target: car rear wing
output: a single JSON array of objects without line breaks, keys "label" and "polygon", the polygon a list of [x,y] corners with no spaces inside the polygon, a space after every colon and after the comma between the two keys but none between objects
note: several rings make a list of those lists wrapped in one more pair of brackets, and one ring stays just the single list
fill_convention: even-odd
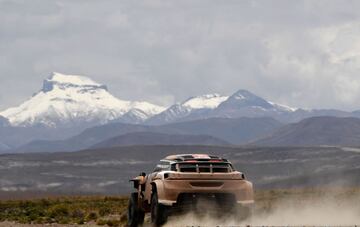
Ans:
[{"label": "car rear wing", "polygon": [[221,158],[217,156],[209,155],[186,155],[182,156],[178,156],[178,157],[174,159],[174,161],[181,162],[195,161],[198,162],[214,162],[212,161],[219,162],[229,162],[227,159]]},{"label": "car rear wing", "polygon": [[229,162],[219,161],[214,162],[209,160],[205,161],[193,160],[189,160],[185,161],[179,162],[172,164],[171,169],[172,171],[183,172],[191,172],[196,173],[194,172],[201,173],[224,173],[233,172],[234,170],[233,166]]}]

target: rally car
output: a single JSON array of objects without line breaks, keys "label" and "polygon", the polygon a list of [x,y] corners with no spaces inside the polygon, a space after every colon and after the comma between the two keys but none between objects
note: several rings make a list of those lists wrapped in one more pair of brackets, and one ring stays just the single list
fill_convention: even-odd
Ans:
[{"label": "rally car", "polygon": [[[151,213],[151,222],[156,226],[161,226],[166,222],[169,215],[192,211],[197,212],[213,212],[223,215],[235,214],[231,216],[243,219],[250,216],[254,201],[253,186],[251,182],[247,181],[243,173],[235,170],[232,164],[227,160],[214,155],[200,154],[180,154],[167,156],[158,163],[152,173],[148,174],[142,173],[137,177],[131,180],[136,191],[130,194],[128,210],[128,222],[129,226],[134,227],[141,225],[144,221],[144,216],[147,212]],[[198,205],[204,202],[205,206]]]}]

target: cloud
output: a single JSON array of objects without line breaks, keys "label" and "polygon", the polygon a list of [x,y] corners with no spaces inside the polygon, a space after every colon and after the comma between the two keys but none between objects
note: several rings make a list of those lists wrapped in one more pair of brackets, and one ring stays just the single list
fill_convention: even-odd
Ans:
[{"label": "cloud", "polygon": [[132,100],[145,100],[164,105],[183,100],[190,96],[214,92],[229,94],[241,88],[248,89],[270,100],[294,106],[313,108],[325,108],[360,109],[360,77],[358,76],[360,48],[359,42],[360,32],[358,9],[360,5],[359,1],[251,1],[113,1],[50,1],[0,0],[0,82],[1,109],[20,103],[41,87],[41,81],[53,71],[75,74],[84,74],[102,83],[107,84],[111,92],[120,98]]}]

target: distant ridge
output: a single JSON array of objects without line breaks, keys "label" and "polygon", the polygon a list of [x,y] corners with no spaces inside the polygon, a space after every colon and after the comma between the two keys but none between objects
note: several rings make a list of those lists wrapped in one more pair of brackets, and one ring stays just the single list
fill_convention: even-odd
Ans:
[{"label": "distant ridge", "polygon": [[[171,135],[178,135],[182,144],[194,144],[193,140],[190,136],[207,136],[218,139],[216,143],[224,144],[224,141],[235,145],[244,144],[251,141],[269,134],[284,125],[282,123],[270,118],[241,118],[237,119],[219,118],[211,118],[213,119],[196,120],[189,122],[182,122],[171,124],[158,126],[142,125],[119,123],[113,123],[89,128],[79,134],[68,139],[51,141],[41,140],[31,142],[14,150],[14,152],[44,152],[67,151],[74,151],[88,148],[98,144],[106,145],[108,142],[111,146],[111,139],[120,137],[127,134],[136,133],[148,133],[146,139],[157,133]],[[159,145],[159,141],[163,142],[167,143],[171,140],[166,140],[166,135],[158,136],[159,140],[152,143]],[[197,142],[201,141],[208,143],[201,137],[197,137]],[[134,137],[128,137],[132,142]],[[120,143],[125,143],[122,139]],[[154,135],[153,140],[157,139]],[[141,144],[141,140],[138,142]]]},{"label": "distant ridge", "polygon": [[360,118],[342,118],[325,116],[323,117],[315,117],[306,119],[299,122],[287,125],[279,129],[269,136],[261,139],[256,140],[253,144],[264,146],[340,146],[360,146]]},{"label": "distant ridge", "polygon": [[148,132],[134,132],[136,133],[131,133],[111,138],[100,143],[96,144],[91,147],[92,149],[97,148],[105,148],[121,146],[147,145],[210,145],[223,146],[230,145],[230,143],[226,141],[216,138],[212,136],[204,135],[193,135],[175,134],[171,134]]},{"label": "distant ridge", "polygon": [[253,140],[270,134],[284,125],[282,123],[271,118],[263,117],[265,118],[256,118],[243,117],[239,118],[211,118],[207,119],[190,121],[186,122],[181,122],[165,125],[160,128],[172,129],[189,134],[202,135],[211,135],[217,138],[222,139],[236,145],[245,144]]}]

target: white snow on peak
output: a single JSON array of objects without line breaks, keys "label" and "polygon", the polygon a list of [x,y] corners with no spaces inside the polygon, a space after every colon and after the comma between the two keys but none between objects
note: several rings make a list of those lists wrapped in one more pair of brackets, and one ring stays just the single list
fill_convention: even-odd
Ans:
[{"label": "white snow on peak", "polygon": [[[146,102],[134,102],[122,100],[115,97],[108,92],[105,86],[98,83],[84,76],[66,75],[58,73],[54,73],[53,75],[44,81],[43,89],[37,93],[18,107],[10,108],[0,113],[0,114],[9,119],[10,123],[17,126],[26,126],[40,123],[52,127],[56,127],[58,123],[63,124],[67,124],[80,121],[87,122],[95,122],[104,123],[119,118],[134,108],[141,110],[149,117],[161,112],[165,108]],[[143,116],[138,117],[143,119]]]},{"label": "white snow on peak", "polygon": [[148,102],[140,101],[135,101],[137,102],[133,102],[131,106],[133,108],[131,109],[139,110],[143,111],[143,112],[148,114],[148,115],[152,116],[161,112],[165,110],[166,108],[164,107],[155,105]]},{"label": "white snow on peak", "polygon": [[52,76],[51,76],[45,81],[52,82],[62,84],[69,84],[81,86],[103,86],[87,77],[78,75],[67,75],[56,72],[53,72]]},{"label": "white snow on peak", "polygon": [[211,110],[215,109],[223,102],[229,97],[225,96],[222,96],[218,94],[206,94],[208,95],[203,95],[190,98],[185,101],[181,103],[177,103],[173,105],[164,111],[150,119],[150,123],[162,124],[176,121],[176,120],[185,118],[189,116],[193,113],[198,111],[207,110]]},{"label": "white snow on peak", "polygon": [[270,101],[266,101],[275,107],[279,109],[281,109],[285,111],[293,112],[297,110],[298,108],[291,107],[281,104],[275,103]]},{"label": "white snow on peak", "polygon": [[195,97],[193,97],[189,99],[182,103],[182,106],[187,107],[193,109],[204,109],[202,108],[214,109],[218,107],[221,103],[228,99],[228,96],[222,96],[218,94],[214,93],[216,94],[208,94]]}]

